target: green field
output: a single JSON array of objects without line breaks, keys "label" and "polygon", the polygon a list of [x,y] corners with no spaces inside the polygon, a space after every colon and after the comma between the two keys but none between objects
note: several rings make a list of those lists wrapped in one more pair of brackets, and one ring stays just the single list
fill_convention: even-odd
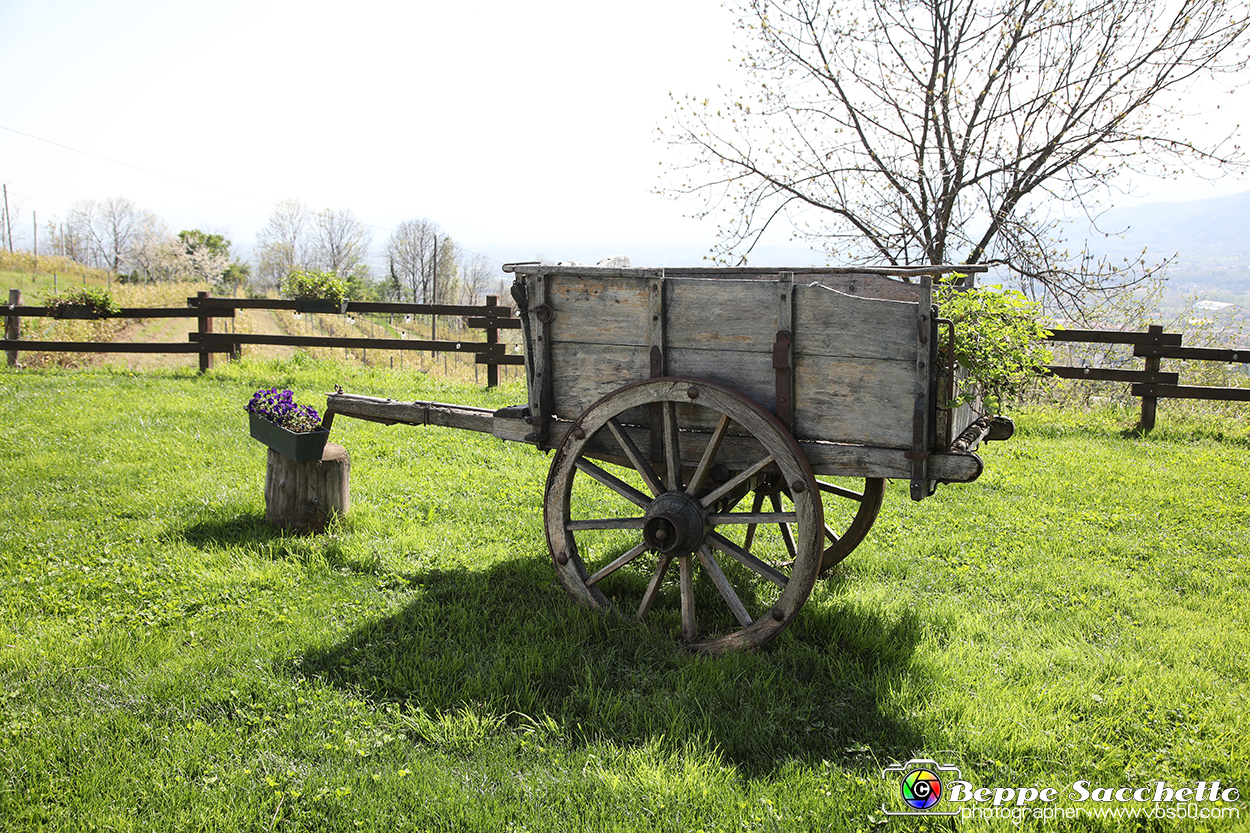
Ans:
[{"label": "green field", "polygon": [[[543,539],[541,497],[549,457],[531,448],[463,432],[336,420],[333,437],[352,452],[352,512],[323,536],[285,537],[264,523],[264,449],[248,437],[243,406],[258,387],[286,386],[317,405],[336,381],[352,392],[496,407],[525,400],[515,382],[491,392],[430,377],[299,360],[232,363],[201,377],[186,371],[0,371],[0,828],[6,830],[287,830],[774,831],[924,829],[924,823],[883,814],[902,808],[899,776],[881,770],[928,757],[977,788],[1059,790],[1044,819],[943,821],[933,829],[1250,830],[1250,600],[1250,432],[1244,424],[1168,420],[1148,439],[1131,435],[1132,412],[1022,411],[1014,439],[984,449],[985,475],[913,504],[904,483],[890,483],[882,515],[865,543],[817,589],[793,625],[764,651],[712,659],[686,654],[667,631],[601,617],[573,605],[556,580]],[[1183,789],[1219,780],[1226,801],[1189,802],[1208,819],[1097,819],[1100,810],[1156,810],[1154,802],[1074,802],[1070,786]]]}]

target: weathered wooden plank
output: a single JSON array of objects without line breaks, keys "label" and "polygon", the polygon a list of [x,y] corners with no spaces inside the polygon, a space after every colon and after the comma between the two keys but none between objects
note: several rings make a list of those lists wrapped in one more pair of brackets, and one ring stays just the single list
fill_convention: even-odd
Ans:
[{"label": "weathered wooden plank", "polygon": [[31,340],[7,340],[3,342],[5,350],[51,352],[143,353],[199,353],[205,351],[222,353],[231,351],[229,345],[201,345],[181,342],[169,343],[90,342],[78,342]]},{"label": "weathered wooden plank", "polygon": [[671,349],[688,349],[750,351],[766,354],[771,364],[771,348],[779,329],[776,281],[711,280],[687,278],[683,279],[668,278],[669,293],[668,308],[668,344]]},{"label": "weathered wooden plank", "polygon": [[[917,302],[919,295],[919,285],[896,277],[869,272],[829,273],[812,273],[796,272],[795,277],[796,283],[808,285],[815,283],[823,287],[854,296],[903,302]],[[914,272],[906,277],[919,277]]]},{"label": "weathered wooden plank", "polygon": [[[771,351],[779,326],[776,278],[772,281],[684,279],[665,278],[665,337],[668,348],[725,349]],[[855,297],[820,286],[794,286],[794,327],[797,350],[810,353],[898,358],[915,355],[915,304]],[[551,325],[552,341],[591,344],[632,345],[649,343],[654,317],[650,304],[649,281],[628,277],[588,278],[556,274],[550,281],[551,305],[557,313]]]},{"label": "weathered wooden plank", "polygon": [[[911,473],[911,463],[905,458],[903,450],[847,444],[800,440],[799,444],[815,474],[819,476],[907,479]],[[955,482],[970,482],[978,477],[984,465],[976,454],[934,453],[929,460],[929,474],[936,480]],[[762,447],[750,437],[728,436],[722,440],[722,446],[717,455],[717,461],[731,469],[741,469],[754,464],[761,458]],[[588,447],[587,456],[618,465],[630,467],[630,463],[615,441],[596,437]],[[711,436],[710,432],[684,434],[682,438],[682,458],[689,462],[692,475],[695,461],[700,459]],[[531,428],[522,421],[496,418],[493,427],[494,435],[505,440],[524,441]],[[646,425],[640,424],[626,429],[646,457],[650,433]],[[551,443],[558,446],[572,425],[572,421],[560,420],[552,423],[550,430]]]},{"label": "weathered wooden plank", "polygon": [[549,303],[555,311],[555,317],[551,323],[551,337],[554,342],[574,342],[590,344],[647,345],[651,324],[649,282],[645,279],[606,276],[598,279],[559,275],[549,279]]},{"label": "weathered wooden plank", "polygon": [[[120,308],[118,312],[102,314],[86,320],[118,318],[131,319],[179,318],[196,318],[203,314],[200,310],[187,307],[159,308]],[[55,317],[54,312],[44,306],[17,305],[6,309],[6,315],[24,317]],[[212,311],[212,317],[234,317],[233,309],[221,309]]]},{"label": "weathered wooden plank", "polygon": [[1191,347],[1159,347],[1147,345],[1136,345],[1133,354],[1140,357],[1153,357],[1185,360],[1214,361],[1228,363],[1245,363],[1250,362],[1250,350]]},{"label": "weathered wooden plank", "polygon": [[523,355],[487,353],[478,353],[475,357],[475,364],[488,365],[510,365],[523,366],[525,362]]},{"label": "weathered wooden plank", "polygon": [[[879,266],[823,267],[691,267],[664,268],[663,273],[671,277],[688,277],[775,280],[777,274],[787,271],[806,276],[827,277],[866,275],[889,278],[900,281],[928,275],[934,277],[954,273],[975,274],[989,271],[985,265],[932,265],[903,267]],[[554,274],[597,277],[606,275],[634,277],[648,277],[659,274],[661,270],[650,268],[628,268],[584,266],[560,266],[548,263],[527,262],[503,264],[503,272],[530,275],[547,275]]]},{"label": "weathered wooden plank", "polygon": [[890,448],[910,448],[913,438],[914,382],[915,372],[914,361],[857,360],[820,356],[800,356],[796,359],[795,382],[795,434],[797,439],[860,444]]},{"label": "weathered wooden plank", "polygon": [[574,342],[555,342],[551,349],[553,399],[555,414],[564,419],[575,419],[594,402],[627,383],[650,378],[649,346],[644,343],[627,346],[607,344],[589,344]]},{"label": "weathered wooden plank", "polygon": [[[914,401],[914,360],[887,361],[798,355],[795,360],[795,435],[799,438],[903,448],[910,447]],[[649,377],[648,348],[608,345],[554,344],[552,357],[556,415],[564,419],[575,419],[594,402],[623,385]],[[770,353],[748,353],[710,350],[669,349],[667,374],[705,379],[732,387],[770,410],[775,406],[775,376]],[[710,430],[716,424],[711,414],[697,426]],[[683,412],[683,419],[691,419],[691,413]]]},{"label": "weathered wooden plank", "polygon": [[[380,302],[363,302],[349,301],[346,313],[393,313],[398,314],[468,316],[498,316],[506,318],[512,315],[512,308],[503,306],[491,308],[480,306],[445,304],[423,304]],[[307,301],[291,299],[196,298],[190,296],[187,303],[210,313],[215,317],[221,317],[227,313],[219,312],[224,309],[268,309],[297,311],[303,308]]]},{"label": "weathered wooden plank", "polygon": [[870,298],[858,298],[821,286],[795,286],[795,347],[797,355],[819,355],[914,361],[918,335],[916,327],[916,303]]},{"label": "weathered wooden plank", "polygon": [[1053,329],[1047,340],[1063,342],[1096,343],[1171,346],[1179,347],[1183,336],[1178,333],[1154,333],[1069,329]]},{"label": "weathered wooden plank", "polygon": [[190,341],[208,344],[242,344],[380,349],[395,350],[423,350],[491,354],[499,349],[499,345],[483,342],[461,341],[437,341],[413,339],[393,339],[317,336],[298,336],[228,333],[204,333],[192,332],[187,335]]},{"label": "weathered wooden plank", "polygon": [[1134,384],[1131,389],[1131,396],[1138,397],[1176,398],[1216,401],[1250,401],[1250,388],[1231,388],[1204,386],[1192,386],[1149,384]]},{"label": "weathered wooden plank", "polygon": [[523,327],[519,319],[513,318],[479,317],[470,317],[466,319],[466,326],[475,329],[502,329],[518,330]]},{"label": "weathered wooden plank", "polygon": [[[418,401],[407,402],[350,394],[330,394],[327,398],[327,411],[339,415],[371,421],[415,425],[436,425],[493,434],[494,422],[494,411],[488,409],[434,402]],[[510,420],[523,424],[520,420]]]},{"label": "weathered wooden plank", "polygon": [[552,341],[551,334],[552,314],[550,281],[540,275],[527,281],[529,308],[526,314],[529,318],[529,334],[531,340],[528,346],[528,371],[530,375],[528,388],[530,412],[534,421],[534,436],[540,447],[546,447],[549,420],[554,414],[554,378],[552,362]]},{"label": "weathered wooden plank", "polygon": [[1107,381],[1153,383],[1173,385],[1178,384],[1179,374],[1175,372],[1156,372],[1141,370],[1127,370],[1100,368],[1057,366],[1047,366],[1048,373],[1057,377],[1095,381]]}]

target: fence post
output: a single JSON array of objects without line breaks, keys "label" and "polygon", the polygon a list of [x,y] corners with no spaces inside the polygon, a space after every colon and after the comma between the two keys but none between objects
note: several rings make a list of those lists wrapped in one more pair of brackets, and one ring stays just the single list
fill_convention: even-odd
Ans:
[{"label": "fence post", "polygon": [[[493,361],[487,365],[487,387],[496,387],[499,383],[499,365]],[[499,344],[498,329],[489,325],[486,330],[486,343],[494,345]],[[485,302],[487,307],[496,307],[498,303],[498,296],[488,295]],[[493,314],[488,313],[487,321],[490,325],[494,320]],[[492,350],[487,355],[497,359],[496,353]]]},{"label": "fence post", "polygon": [[[20,340],[20,318],[14,315],[6,316],[5,331],[5,340]],[[21,291],[17,289],[9,289],[9,303],[10,307],[21,305]],[[7,350],[7,363],[9,367],[16,367],[18,362],[18,350]]]},{"label": "fence post", "polygon": [[[209,346],[206,342],[200,341],[201,350],[199,354],[199,372],[203,373],[212,368],[212,353],[208,351]],[[208,316],[206,308],[201,304],[198,319],[198,331],[201,335],[213,332],[213,319]],[[208,291],[197,291],[197,297],[201,299],[210,297]]]},{"label": "fence post", "polygon": [[[1151,431],[1155,427],[1157,411],[1157,397],[1151,396],[1142,396],[1141,413],[1139,428],[1143,433]],[[1157,355],[1150,355],[1145,358],[1144,369],[1146,373],[1159,373],[1161,366],[1161,358]],[[1157,335],[1163,332],[1163,325],[1148,325],[1148,332],[1153,335]]]}]

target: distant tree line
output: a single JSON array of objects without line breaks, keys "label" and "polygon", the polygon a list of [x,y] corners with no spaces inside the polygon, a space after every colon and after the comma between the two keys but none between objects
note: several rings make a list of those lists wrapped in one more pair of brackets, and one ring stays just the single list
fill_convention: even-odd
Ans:
[{"label": "distant tree line", "polygon": [[391,233],[383,248],[385,273],[373,275],[369,261],[373,232],[348,209],[312,210],[296,198],[279,201],[258,235],[250,264],[233,253],[231,241],[221,234],[193,228],[173,233],[164,221],[125,198],[76,202],[65,219],[46,222],[39,241],[41,253],[62,255],[80,264],[110,271],[122,281],[142,282],[207,281],[215,292],[233,294],[275,291],[292,272],[309,271],[333,274],[346,284],[348,297],[359,300],[390,300],[423,303],[480,303],[498,284],[498,273],[484,257],[463,251],[435,222],[423,218],[403,221]]}]

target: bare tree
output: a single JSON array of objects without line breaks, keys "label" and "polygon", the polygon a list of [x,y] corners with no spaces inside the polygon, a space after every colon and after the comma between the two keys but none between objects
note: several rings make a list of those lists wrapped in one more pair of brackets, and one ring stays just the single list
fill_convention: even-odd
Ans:
[{"label": "bare tree", "polygon": [[178,241],[171,233],[166,223],[152,214],[148,214],[143,219],[130,256],[132,271],[142,280],[150,282],[171,281],[179,278],[178,251]]},{"label": "bare tree", "polygon": [[320,270],[331,272],[340,277],[355,275],[364,277],[368,270],[366,261],[371,235],[366,227],[358,221],[350,209],[335,210],[328,208],[316,215],[311,225],[310,242],[310,253],[313,264]]},{"label": "bare tree", "polygon": [[460,290],[459,263],[459,249],[449,236],[444,235],[437,243],[437,248],[434,278],[435,290],[431,301],[435,303],[456,303]]},{"label": "bare tree", "polygon": [[141,240],[148,214],[139,210],[129,199],[112,197],[103,201],[87,200],[72,206],[65,224],[64,242],[69,243],[70,256],[82,263],[110,270],[116,274],[123,274],[130,266],[129,261],[135,247]]},{"label": "bare tree", "polygon": [[1080,206],[1092,217],[1121,172],[1155,174],[1197,169],[1216,174],[1245,165],[1239,148],[1218,136],[1186,136],[1176,118],[1180,96],[1196,83],[1217,84],[1242,67],[1248,21],[1243,3],[1211,0],[737,0],[741,28],[747,41],[742,65],[756,87],[751,98],[681,99],[666,136],[684,155],[668,193],[703,195],[702,217],[721,209],[718,258],[744,260],[767,229],[784,216],[796,232],[840,259],[891,264],[1000,263],[1012,270],[1021,287],[1063,305],[1075,305],[1086,292],[1130,286],[1146,274],[1067,257],[1057,221],[1047,207],[1054,197]]},{"label": "bare tree", "polygon": [[460,265],[460,296],[463,303],[470,305],[479,305],[483,303],[486,295],[491,294],[492,290],[498,289],[500,273],[484,256],[474,254],[462,259]]},{"label": "bare tree", "polygon": [[257,235],[257,245],[255,254],[257,262],[257,278],[262,286],[276,287],[293,271],[311,267],[308,238],[312,215],[299,199],[286,199],[277,203],[266,225]]},{"label": "bare tree", "polygon": [[435,283],[437,248],[441,233],[439,225],[427,219],[412,219],[400,223],[392,232],[386,246],[386,252],[392,276],[401,294],[406,292],[408,299],[414,303],[429,303],[435,293]]}]

